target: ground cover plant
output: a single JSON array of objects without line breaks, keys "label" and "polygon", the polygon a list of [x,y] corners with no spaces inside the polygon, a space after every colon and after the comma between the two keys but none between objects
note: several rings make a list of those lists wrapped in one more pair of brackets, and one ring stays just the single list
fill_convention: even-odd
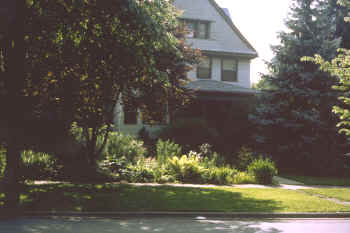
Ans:
[{"label": "ground cover plant", "polygon": [[[337,204],[320,198],[296,191],[271,188],[262,189],[230,188],[221,187],[211,188],[174,187],[165,185],[159,186],[143,186],[112,184],[78,184],[60,183],[62,184],[30,185],[24,186],[20,197],[22,209],[28,211],[213,211],[236,212],[343,212],[350,211],[350,206]],[[3,205],[3,194],[0,194],[0,206]]]}]

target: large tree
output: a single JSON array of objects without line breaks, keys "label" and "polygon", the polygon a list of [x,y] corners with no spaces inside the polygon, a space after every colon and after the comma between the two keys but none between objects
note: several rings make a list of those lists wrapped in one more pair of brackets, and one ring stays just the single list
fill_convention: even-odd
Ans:
[{"label": "large tree", "polygon": [[310,0],[294,0],[289,17],[285,20],[288,31],[279,33],[281,44],[272,48],[275,54],[274,59],[269,64],[270,74],[263,77],[264,81],[268,82],[268,90],[262,91],[260,102],[252,118],[258,129],[256,140],[261,150],[272,155],[278,161],[280,166],[312,172],[326,173],[327,168],[331,169],[330,161],[339,154],[343,140],[336,132],[335,116],[331,113],[331,109],[337,100],[338,93],[330,89],[337,81],[327,73],[319,70],[316,64],[301,61],[302,56],[312,56],[319,53],[328,61],[336,55],[336,49],[340,46],[341,38],[336,37],[336,17],[330,13],[328,1]]},{"label": "large tree", "polygon": [[[316,55],[313,59],[309,58],[305,58],[304,60],[310,60],[315,62],[321,65],[322,70],[330,72],[332,75],[337,77],[340,81],[333,88],[341,92],[341,94],[339,98],[342,102],[333,107],[333,112],[339,115],[340,119],[338,126],[340,128],[339,132],[345,134],[350,139],[350,53],[349,47],[346,47],[338,50],[339,54],[330,62],[323,59],[320,55]],[[350,26],[350,2],[346,0],[338,2],[341,6],[346,9],[347,15],[344,15],[344,21]]]},{"label": "large tree", "polygon": [[7,151],[7,164],[5,177],[7,204],[13,207],[18,201],[17,183],[20,159],[20,152],[25,149],[50,150],[66,136],[73,121],[85,129],[86,158],[89,163],[93,164],[99,151],[95,146],[99,128],[105,124],[111,125],[113,117],[113,109],[121,95],[126,96],[129,102],[133,99],[139,103],[143,103],[148,90],[158,90],[154,88],[159,86],[163,90],[159,95],[164,99],[175,99],[179,92],[182,93],[180,84],[189,65],[195,62],[197,57],[196,52],[185,46],[175,35],[177,28],[177,13],[169,1],[163,0],[144,1],[134,0],[106,0],[102,1],[92,0],[73,0],[69,1],[57,0],[47,0],[27,1],[17,0],[16,4],[7,8],[15,9],[15,20],[12,20],[8,30],[2,31],[1,44],[2,64],[0,86],[0,99],[2,107],[7,110],[0,116],[1,142],[5,144]]}]

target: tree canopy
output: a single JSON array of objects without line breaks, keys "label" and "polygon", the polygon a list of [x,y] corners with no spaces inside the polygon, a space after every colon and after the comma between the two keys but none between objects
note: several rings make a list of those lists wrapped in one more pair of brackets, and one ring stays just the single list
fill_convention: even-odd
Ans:
[{"label": "tree canopy", "polygon": [[[325,72],[319,70],[318,66],[310,62],[304,62],[299,59],[305,56],[312,56],[316,54],[321,54],[327,60],[334,58],[342,40],[336,34],[336,15],[330,9],[329,1],[307,0],[294,0],[288,17],[285,21],[288,31],[279,33],[281,44],[272,47],[275,56],[269,66],[270,74],[263,76],[264,86],[269,88],[262,91],[256,113],[250,117],[258,129],[255,138],[261,150],[273,156],[281,166],[288,168],[298,167],[298,169],[310,172],[323,172],[323,174],[332,169],[329,162],[335,159],[337,155],[342,154],[342,146],[345,139],[337,134],[336,125],[336,117],[331,112],[332,106],[337,102],[338,92],[330,89],[336,83],[336,79]],[[317,163],[313,162],[317,159]]]},{"label": "tree canopy", "polygon": [[[331,61],[324,60],[321,55],[315,55],[314,59],[308,58],[304,58],[304,60],[314,61],[315,63],[320,64],[320,67],[322,70],[330,72],[333,76],[337,77],[339,82],[332,88],[339,91],[342,93],[339,99],[343,104],[338,104],[333,107],[333,112],[340,116],[340,121],[337,126],[340,127],[340,133],[343,133],[349,137],[350,137],[350,49],[343,48],[338,50],[338,56]],[[340,5],[346,9],[347,9],[348,15],[343,20],[349,24],[350,22],[350,2],[345,0],[344,1],[339,1]]]},{"label": "tree canopy", "polygon": [[178,11],[167,0],[142,1],[138,0],[106,0],[102,1],[92,0],[30,0],[26,1],[16,0],[15,8],[16,18],[9,26],[9,30],[1,31],[1,57],[0,102],[6,111],[0,116],[1,141],[5,143],[7,150],[7,168],[5,174],[10,183],[17,179],[16,169],[19,162],[19,152],[24,149],[33,148],[46,151],[48,145],[56,144],[66,136],[73,122],[88,130],[87,139],[92,147],[99,129],[104,125],[110,125],[113,120],[113,109],[122,94],[125,103],[133,101],[148,106],[152,104],[150,97],[158,95],[158,99],[169,100],[181,103],[186,95],[181,83],[186,79],[186,72],[197,60],[198,52],[192,49],[175,35],[182,35],[177,20]]}]

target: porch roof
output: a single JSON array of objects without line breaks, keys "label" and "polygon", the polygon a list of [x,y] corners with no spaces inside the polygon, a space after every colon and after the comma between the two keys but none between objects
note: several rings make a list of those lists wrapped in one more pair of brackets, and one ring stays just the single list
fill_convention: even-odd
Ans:
[{"label": "porch roof", "polygon": [[240,86],[225,82],[222,82],[214,80],[198,80],[190,82],[186,86],[186,87],[192,90],[200,92],[220,93],[227,94],[252,94],[250,95],[258,94],[258,91],[255,90],[250,88],[240,87]]}]

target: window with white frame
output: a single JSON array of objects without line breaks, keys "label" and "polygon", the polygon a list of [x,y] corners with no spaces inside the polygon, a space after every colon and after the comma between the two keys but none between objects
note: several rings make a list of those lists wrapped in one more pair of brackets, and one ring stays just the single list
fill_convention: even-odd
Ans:
[{"label": "window with white frame", "polygon": [[211,73],[212,63],[212,59],[209,57],[203,57],[197,67],[197,78],[200,79],[211,79]]},{"label": "window with white frame", "polygon": [[222,81],[233,82],[237,82],[238,80],[237,74],[238,66],[238,61],[235,59],[228,59],[224,58],[226,59],[222,59],[221,64],[221,79]]},{"label": "window with white frame", "polygon": [[210,22],[208,21],[197,20],[187,19],[181,19],[182,23],[186,26],[188,31],[187,36],[189,38],[208,39],[210,38]]}]

